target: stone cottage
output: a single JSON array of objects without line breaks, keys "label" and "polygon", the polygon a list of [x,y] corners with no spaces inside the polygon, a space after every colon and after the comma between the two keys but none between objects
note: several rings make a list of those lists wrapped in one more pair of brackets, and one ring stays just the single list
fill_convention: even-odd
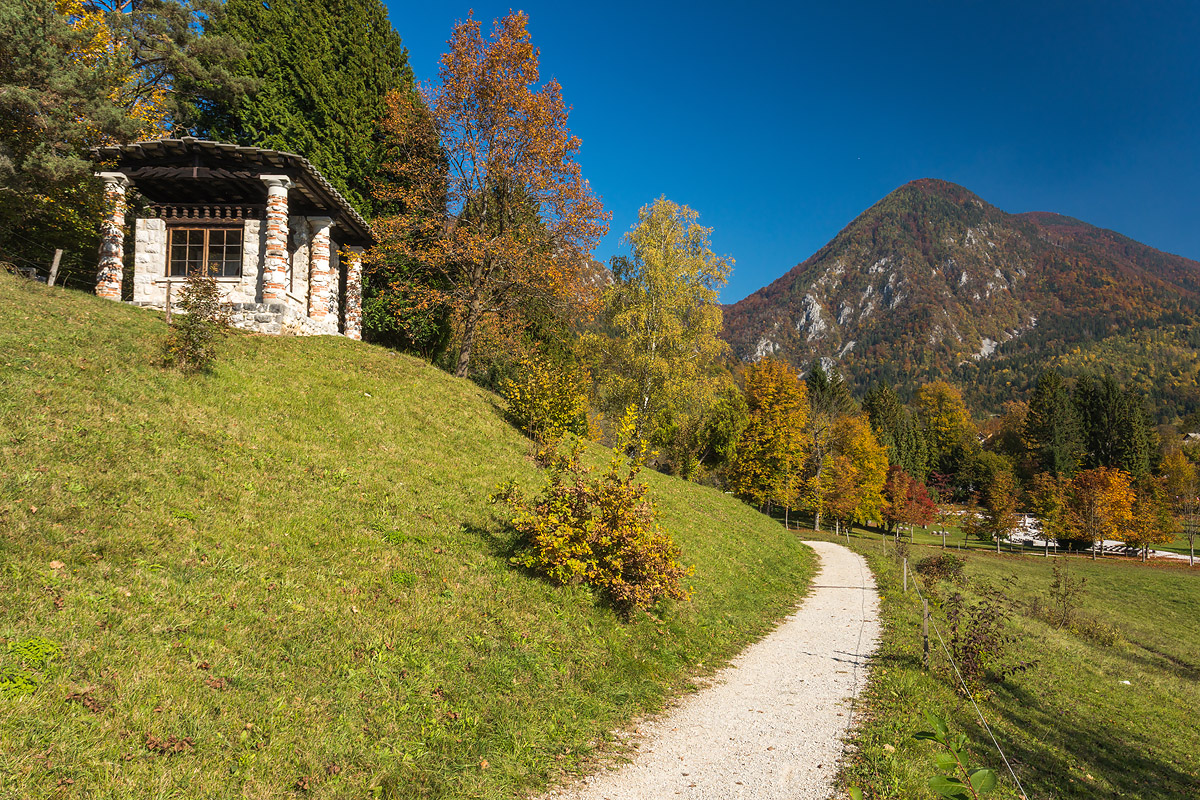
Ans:
[{"label": "stone cottage", "polygon": [[370,226],[306,158],[289,153],[184,137],[97,148],[93,155],[110,168],[97,174],[105,181],[106,212],[102,225],[96,295],[118,300],[129,296],[122,284],[125,267],[124,240],[131,189],[140,196],[137,206],[145,209],[133,221],[132,303],[163,309],[193,268],[208,265],[238,326],[267,333],[340,334],[361,339],[361,254],[374,241]]}]

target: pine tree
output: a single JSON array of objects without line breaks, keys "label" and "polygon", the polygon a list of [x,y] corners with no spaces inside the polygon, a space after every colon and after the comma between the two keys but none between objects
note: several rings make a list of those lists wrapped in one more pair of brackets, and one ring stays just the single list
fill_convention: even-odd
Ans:
[{"label": "pine tree", "polygon": [[1024,439],[1034,461],[1036,472],[1048,472],[1055,476],[1072,476],[1082,454],[1080,421],[1065,384],[1057,371],[1051,370],[1041,376],[1030,400],[1025,426]]},{"label": "pine tree", "polygon": [[1084,466],[1088,468],[1111,467],[1119,469],[1136,478],[1149,472],[1157,438],[1148,416],[1142,408],[1140,401],[1132,392],[1124,392],[1113,377],[1106,375],[1098,381],[1086,376],[1078,381],[1075,396],[1075,405],[1081,421],[1085,448]]},{"label": "pine tree", "polygon": [[214,101],[204,111],[200,125],[209,137],[255,146],[294,152],[307,158],[363,213],[372,213],[371,184],[385,155],[375,127],[386,111],[385,100],[390,90],[414,91],[413,77],[401,39],[388,20],[386,7],[378,0],[227,0],[225,17],[211,28],[247,44],[248,56],[238,69],[257,83],[257,91],[247,98]]},{"label": "pine tree", "polygon": [[868,415],[872,427],[880,443],[888,448],[890,464],[897,465],[919,481],[924,481],[928,471],[928,447],[919,426],[912,414],[901,402],[898,396],[888,383],[882,382],[873,385],[867,392],[863,401],[863,409]]},{"label": "pine tree", "polygon": [[844,379],[836,369],[826,370],[818,360],[805,379],[812,413],[823,413],[832,417],[853,413],[857,410],[857,406]]}]

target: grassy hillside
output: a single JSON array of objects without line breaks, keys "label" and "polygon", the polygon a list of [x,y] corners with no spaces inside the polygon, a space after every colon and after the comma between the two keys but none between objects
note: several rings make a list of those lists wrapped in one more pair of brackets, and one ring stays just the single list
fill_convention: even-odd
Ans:
[{"label": "grassy hillside", "polygon": [[[973,551],[966,555],[968,581],[984,580],[1002,588],[1013,604],[1011,655],[1034,665],[986,691],[980,705],[1030,798],[1083,800],[1188,798],[1200,796],[1200,731],[1193,711],[1200,706],[1200,571],[1175,564],[1147,565],[1127,561],[1068,558],[1069,573],[1088,582],[1080,597],[1080,616],[1100,625],[1087,634],[1051,625],[1028,612],[1035,597],[1047,604],[1054,559]],[[853,547],[867,556],[881,588],[885,633],[864,700],[864,724],[856,736],[857,752],[842,774],[846,785],[859,785],[870,799],[916,800],[935,797],[926,784],[935,773],[932,744],[911,739],[914,733],[928,727],[921,713],[927,709],[947,716],[954,730],[969,733],[976,762],[996,768],[1002,777],[996,797],[1015,798],[1019,795],[968,701],[955,693],[933,629],[932,671],[921,669],[921,605],[914,590],[902,591],[902,573],[893,547],[883,548],[879,537],[853,538]],[[910,548],[909,564],[943,551],[918,545]],[[944,636],[950,634],[943,611],[933,609]],[[952,586],[942,583],[941,596],[948,596]],[[1114,641],[1102,635],[1105,630],[1117,633]]]},{"label": "grassy hillside", "polygon": [[579,765],[610,729],[687,685],[687,675],[713,668],[770,627],[801,595],[814,568],[810,552],[773,522],[720,493],[655,475],[647,476],[665,522],[695,570],[693,599],[625,624],[581,588],[556,588],[508,566],[512,535],[485,496],[505,478],[537,485],[527,442],[505,423],[495,397],[413,359],[349,340],[230,336],[214,374],[188,378],[157,365],[164,321],[154,313],[0,276],[0,675],[0,797],[159,797],[512,797]]}]

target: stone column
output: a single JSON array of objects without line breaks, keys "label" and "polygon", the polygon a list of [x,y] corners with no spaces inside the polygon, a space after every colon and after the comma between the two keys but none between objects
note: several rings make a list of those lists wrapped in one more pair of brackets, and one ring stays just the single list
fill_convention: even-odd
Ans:
[{"label": "stone column", "polygon": [[333,283],[330,254],[330,231],[333,219],[327,217],[309,217],[308,221],[312,232],[310,249],[308,316],[316,322],[324,323],[328,320],[330,313],[331,288]]},{"label": "stone column", "polygon": [[288,262],[288,191],[295,184],[287,175],[259,175],[267,188],[265,250],[262,264],[263,276],[262,298],[264,303],[286,304],[286,297]]},{"label": "stone column", "polygon": [[101,172],[96,175],[104,180],[104,216],[101,222],[99,256],[95,292],[97,296],[120,301],[122,294],[125,214],[127,206],[126,191],[130,184],[129,178],[121,172]]},{"label": "stone column", "polygon": [[362,247],[347,247],[344,251],[346,262],[345,323],[345,336],[355,340],[362,340]]}]

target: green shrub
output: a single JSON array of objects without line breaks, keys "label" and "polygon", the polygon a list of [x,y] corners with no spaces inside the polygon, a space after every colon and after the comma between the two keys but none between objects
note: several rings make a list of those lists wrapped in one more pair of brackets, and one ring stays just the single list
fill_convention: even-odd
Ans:
[{"label": "green shrub", "polygon": [[914,566],[914,570],[923,577],[930,581],[937,581],[946,580],[958,584],[964,582],[966,559],[946,553],[921,559]]},{"label": "green shrub", "polygon": [[7,654],[17,661],[22,668],[11,668],[0,666],[0,698],[14,698],[33,695],[45,679],[36,671],[45,671],[52,661],[60,656],[62,652],[58,644],[44,637],[38,636],[15,642],[10,642],[6,647]]},{"label": "green shrub", "polygon": [[512,483],[502,486],[492,500],[506,502],[515,512],[512,524],[521,536],[520,550],[511,560],[561,585],[583,583],[599,589],[616,608],[624,613],[647,608],[666,598],[685,600],[688,595],[681,582],[691,571],[679,564],[679,551],[666,531],[658,525],[653,505],[646,497],[647,485],[634,481],[640,468],[640,460],[629,461],[623,454],[633,430],[633,417],[626,417],[608,469],[597,477],[579,462],[582,445],[577,440],[568,454],[552,455],[548,481],[537,498],[526,499]]},{"label": "green shrub", "polygon": [[541,441],[554,441],[569,433],[584,437],[588,430],[587,412],[590,377],[586,370],[548,363],[540,358],[525,358],[519,364],[516,376],[503,382],[501,392],[509,404],[509,416],[515,425],[530,436]]},{"label": "green shrub", "polygon": [[188,276],[177,303],[184,313],[175,315],[164,345],[167,364],[176,365],[186,372],[201,372],[210,370],[216,356],[216,341],[228,325],[228,312],[221,302],[219,289],[210,269],[194,269]]}]

